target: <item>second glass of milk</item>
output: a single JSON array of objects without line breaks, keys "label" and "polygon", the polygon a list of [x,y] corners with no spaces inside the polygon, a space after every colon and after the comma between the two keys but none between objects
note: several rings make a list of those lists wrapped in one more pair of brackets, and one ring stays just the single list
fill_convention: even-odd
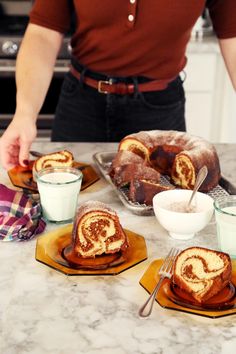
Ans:
[{"label": "second glass of milk", "polygon": [[47,221],[57,223],[64,223],[71,222],[74,218],[77,207],[78,197],[81,188],[82,178],[83,176],[81,171],[75,168],[71,167],[49,167],[42,170],[38,172],[36,177],[38,189],[40,196],[40,200],[42,208],[43,214]]},{"label": "second glass of milk", "polygon": [[226,196],[216,200],[214,203],[215,213],[217,232],[218,242],[220,250],[229,254],[232,258],[236,258],[236,196],[229,195],[231,196]]}]

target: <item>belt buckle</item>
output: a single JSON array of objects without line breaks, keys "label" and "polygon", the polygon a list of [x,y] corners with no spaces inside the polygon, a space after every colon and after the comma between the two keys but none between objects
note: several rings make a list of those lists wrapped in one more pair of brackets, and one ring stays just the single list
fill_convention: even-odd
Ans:
[{"label": "belt buckle", "polygon": [[108,79],[110,80],[102,80],[98,81],[98,91],[99,93],[108,94],[108,91],[103,90],[102,87],[103,84],[110,85],[112,85],[112,79]]}]

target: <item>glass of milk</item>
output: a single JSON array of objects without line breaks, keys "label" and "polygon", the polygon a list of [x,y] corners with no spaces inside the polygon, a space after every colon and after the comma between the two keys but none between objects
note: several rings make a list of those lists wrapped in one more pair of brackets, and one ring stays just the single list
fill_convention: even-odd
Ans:
[{"label": "glass of milk", "polygon": [[217,231],[218,242],[220,250],[229,254],[232,258],[236,258],[236,195],[232,195],[228,196],[222,197],[214,202],[215,214],[216,221]]},{"label": "glass of milk", "polygon": [[75,212],[77,208],[78,196],[81,188],[82,178],[83,176],[81,171],[75,168],[71,167],[50,167],[43,169],[37,173],[36,178],[43,214],[43,215],[47,221],[57,223],[64,223],[71,222],[75,216]]}]

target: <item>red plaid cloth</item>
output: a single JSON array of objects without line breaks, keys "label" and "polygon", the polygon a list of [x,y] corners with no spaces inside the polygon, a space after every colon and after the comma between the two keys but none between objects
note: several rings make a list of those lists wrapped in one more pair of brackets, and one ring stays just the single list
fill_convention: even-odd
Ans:
[{"label": "red plaid cloth", "polygon": [[7,241],[17,240],[18,241],[28,240],[32,238],[36,235],[43,232],[45,228],[46,224],[42,218],[41,205],[32,201],[32,200],[21,192],[12,190],[1,184],[0,185],[0,240]]}]

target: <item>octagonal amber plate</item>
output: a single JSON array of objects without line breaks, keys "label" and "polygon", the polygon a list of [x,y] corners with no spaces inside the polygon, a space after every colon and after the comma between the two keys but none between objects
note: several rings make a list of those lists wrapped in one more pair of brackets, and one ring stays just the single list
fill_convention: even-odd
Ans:
[{"label": "octagonal amber plate", "polygon": [[[38,191],[36,182],[33,179],[32,172],[32,168],[34,161],[32,160],[27,167],[17,166],[8,171],[8,174],[12,184],[17,187],[23,188],[25,190],[33,193],[37,193]],[[92,184],[99,180],[99,176],[93,168],[93,167],[87,164],[75,161],[73,164],[73,167],[80,169],[83,175],[81,190],[83,190],[90,186]]]},{"label": "octagonal amber plate", "polygon": [[[145,240],[142,236],[125,229],[125,232],[128,238],[130,246],[127,250],[119,254],[118,260],[122,262],[112,262],[113,266],[108,261],[113,257],[105,256],[100,256],[98,258],[87,260],[82,259],[81,266],[74,266],[67,261],[63,256],[63,250],[70,244],[71,240],[72,224],[71,224],[40,236],[37,241],[35,256],[36,260],[50,267],[67,275],[116,275],[130,268],[147,259],[147,252]],[[103,269],[96,269],[100,263],[104,264],[108,262],[106,267]],[[94,263],[94,269],[93,266],[93,261]]]},{"label": "octagonal amber plate", "polygon": [[[217,295],[210,299],[204,306],[196,303],[196,301],[189,295],[179,290],[175,290],[170,279],[164,279],[164,280],[156,297],[156,301],[164,308],[211,318],[217,318],[236,314],[236,293],[235,289],[236,281],[236,260],[232,260],[232,276],[231,283]],[[151,293],[159,279],[158,271],[163,262],[161,258],[151,263],[146,271],[140,280],[140,284],[144,287],[147,292]]]}]

